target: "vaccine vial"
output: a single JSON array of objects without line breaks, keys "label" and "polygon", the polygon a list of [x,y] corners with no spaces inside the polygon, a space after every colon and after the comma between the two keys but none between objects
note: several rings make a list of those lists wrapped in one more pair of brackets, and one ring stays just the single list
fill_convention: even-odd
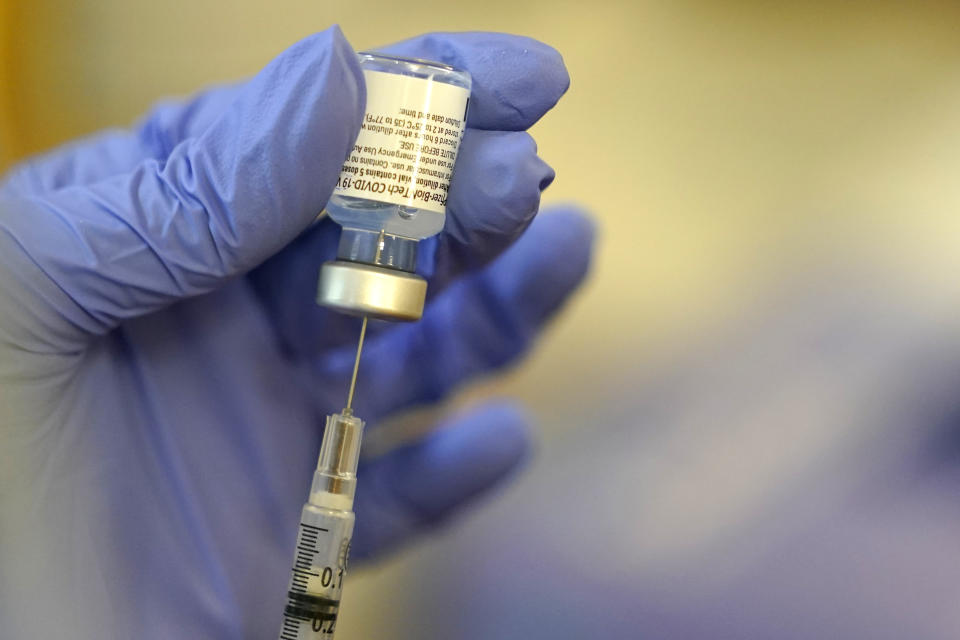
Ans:
[{"label": "vaccine vial", "polygon": [[360,59],[367,90],[366,110],[359,135],[342,169],[335,190],[326,207],[329,216],[343,227],[336,261],[323,265],[318,292],[318,303],[347,313],[397,320],[417,320],[422,313],[427,283],[415,273],[418,240],[435,235],[443,229],[448,191],[459,146],[464,133],[471,86],[470,74],[441,63],[361,52]]}]

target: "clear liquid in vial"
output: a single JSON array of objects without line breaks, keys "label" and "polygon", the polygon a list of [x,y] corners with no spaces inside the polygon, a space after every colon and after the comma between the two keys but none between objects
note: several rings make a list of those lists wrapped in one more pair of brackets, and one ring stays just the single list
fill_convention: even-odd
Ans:
[{"label": "clear liquid in vial", "polygon": [[361,198],[333,194],[326,206],[326,210],[335,221],[345,228],[361,229],[378,232],[382,229],[387,233],[414,239],[422,239],[439,233],[443,229],[445,214],[439,212]]}]

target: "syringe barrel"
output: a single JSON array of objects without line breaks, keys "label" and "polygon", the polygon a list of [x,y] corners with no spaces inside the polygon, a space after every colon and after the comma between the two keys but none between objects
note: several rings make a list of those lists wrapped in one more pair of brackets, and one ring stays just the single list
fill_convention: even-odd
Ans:
[{"label": "syringe barrel", "polygon": [[343,582],[346,574],[350,544],[354,522],[354,514],[349,511],[326,509],[308,503],[303,508],[294,557],[292,572],[279,640],[332,640],[339,612]]}]

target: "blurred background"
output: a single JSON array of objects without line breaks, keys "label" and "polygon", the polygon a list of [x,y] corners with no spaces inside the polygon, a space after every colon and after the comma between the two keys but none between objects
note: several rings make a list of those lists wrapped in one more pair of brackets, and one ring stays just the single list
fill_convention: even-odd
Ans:
[{"label": "blurred background", "polygon": [[581,202],[595,213],[603,234],[591,279],[521,367],[464,391],[459,403],[492,393],[514,396],[529,406],[541,425],[538,455],[524,477],[432,537],[351,578],[338,638],[931,638],[960,638],[960,111],[960,5],[953,2],[566,1],[415,2],[91,1],[0,1],[0,167],[98,128],[127,125],[157,99],[253,73],[291,43],[336,21],[359,50],[431,30],[498,30],[530,35],[559,48],[571,72],[572,88],[559,107],[533,129],[542,155],[559,172],[545,202]]}]

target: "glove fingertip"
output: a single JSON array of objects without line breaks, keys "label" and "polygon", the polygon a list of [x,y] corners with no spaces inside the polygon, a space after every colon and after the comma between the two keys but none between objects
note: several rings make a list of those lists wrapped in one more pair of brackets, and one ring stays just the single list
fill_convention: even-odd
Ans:
[{"label": "glove fingertip", "polygon": [[499,402],[476,409],[452,419],[409,452],[415,459],[407,458],[401,467],[418,469],[417,477],[407,476],[395,485],[395,489],[410,506],[414,505],[422,521],[433,521],[441,519],[458,506],[489,489],[521,466],[530,456],[532,445],[530,422],[526,415],[516,406],[506,402]]},{"label": "glove fingertip", "polygon": [[599,230],[597,220],[590,212],[576,204],[570,204],[553,205],[542,213],[533,224],[542,224],[542,233],[549,234],[553,240],[564,247],[567,260],[581,265],[584,272],[588,269],[593,250]]},{"label": "glove fingertip", "polygon": [[542,69],[539,81],[546,90],[539,94],[540,104],[532,105],[529,115],[532,124],[538,120],[548,111],[554,107],[569,90],[571,83],[571,78],[562,54],[554,47],[538,41],[529,39],[537,48],[541,61],[539,65]]},{"label": "glove fingertip", "polygon": [[514,306],[515,313],[531,314],[523,325],[537,326],[542,318],[553,313],[585,279],[590,270],[597,227],[593,219],[586,211],[575,205],[565,205],[548,209],[536,217],[528,230],[503,256],[489,273],[490,283],[503,299],[522,300],[523,304]]},{"label": "glove fingertip", "polygon": [[536,143],[527,132],[499,132],[468,130],[451,187],[450,211],[443,237],[445,256],[462,269],[479,267],[496,257],[528,227],[539,209],[541,194],[555,179],[555,170],[537,155]]},{"label": "glove fingertip", "polygon": [[380,554],[445,521],[500,484],[529,459],[532,446],[530,420],[522,410],[507,401],[488,404],[451,418],[427,437],[368,463],[363,469],[364,479],[358,488],[357,511],[360,525],[354,538],[356,558],[368,558]]},{"label": "glove fingertip", "polygon": [[[552,109],[569,89],[570,77],[562,56],[555,48],[534,39],[522,36],[509,36],[515,40],[510,48],[503,47],[495,64],[476,65],[475,83],[486,90],[474,93],[482,104],[476,105],[476,117],[471,113],[470,125],[488,129],[491,124],[500,129],[511,130],[525,130],[533,125]],[[487,122],[486,114],[499,113],[499,123]]]},{"label": "glove fingertip", "polygon": [[457,430],[458,446],[472,459],[483,462],[491,480],[523,465],[531,456],[534,445],[531,417],[521,407],[511,402],[501,400],[486,405],[475,413],[465,418]]},{"label": "glove fingertip", "polygon": [[469,71],[473,80],[468,126],[484,129],[524,131],[537,121],[559,100],[569,87],[570,79],[562,57],[556,49],[529,37],[493,32],[442,32],[426,34],[385,47],[382,51],[390,54],[435,60]]}]

